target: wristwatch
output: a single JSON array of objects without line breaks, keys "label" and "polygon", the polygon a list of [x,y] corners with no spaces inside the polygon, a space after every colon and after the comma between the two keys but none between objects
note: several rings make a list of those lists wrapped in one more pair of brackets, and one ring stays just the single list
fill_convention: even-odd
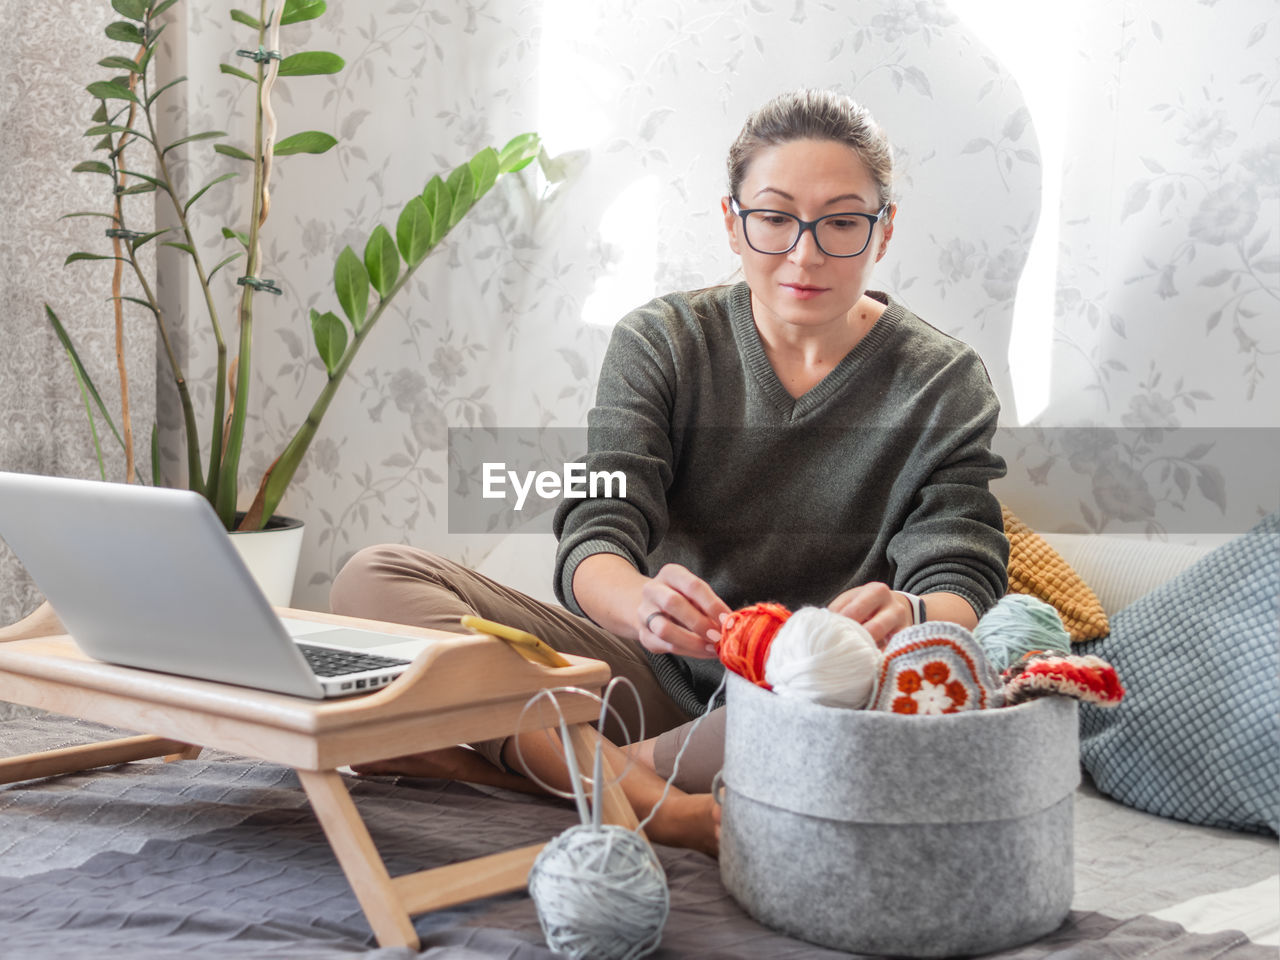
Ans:
[{"label": "wristwatch", "polygon": [[923,597],[902,591],[894,591],[908,600],[912,610],[913,619],[912,621],[913,625],[924,623],[927,619],[927,614],[925,601]]}]

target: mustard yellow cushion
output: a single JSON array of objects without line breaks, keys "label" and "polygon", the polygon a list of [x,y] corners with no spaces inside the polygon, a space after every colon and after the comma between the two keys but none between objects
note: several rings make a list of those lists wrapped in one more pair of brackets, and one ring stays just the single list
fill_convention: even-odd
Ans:
[{"label": "mustard yellow cushion", "polygon": [[1058,612],[1073,642],[1081,642],[1107,636],[1111,630],[1103,608],[1094,592],[1055,550],[1002,504],[1002,513],[1005,532],[1010,544],[1010,554],[1008,566],[1009,592],[1032,595],[1052,605]]}]

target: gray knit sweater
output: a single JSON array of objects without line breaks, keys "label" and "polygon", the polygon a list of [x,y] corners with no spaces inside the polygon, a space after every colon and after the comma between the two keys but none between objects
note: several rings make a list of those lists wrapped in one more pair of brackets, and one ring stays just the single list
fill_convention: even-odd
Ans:
[{"label": "gray knit sweater", "polygon": [[[848,588],[876,580],[915,594],[943,591],[960,595],[981,614],[1006,592],[1007,547],[999,506],[987,483],[1005,473],[1004,461],[989,450],[999,407],[983,364],[971,348],[928,325],[888,296],[872,293],[888,307],[865,338],[817,386],[795,400],[775,375],[753,321],[748,286],[741,284],[661,297],[628,315],[616,326],[602,366],[595,407],[589,414],[587,470],[624,471],[627,498],[563,500],[556,514],[557,551],[555,589],[562,604],[583,616],[570,587],[578,563],[597,552],[617,553],[648,576],[669,561],[682,564],[705,580],[731,608],[769,599],[791,607],[826,603]],[[692,715],[704,706],[723,670],[715,660],[650,655],[662,687]]]}]

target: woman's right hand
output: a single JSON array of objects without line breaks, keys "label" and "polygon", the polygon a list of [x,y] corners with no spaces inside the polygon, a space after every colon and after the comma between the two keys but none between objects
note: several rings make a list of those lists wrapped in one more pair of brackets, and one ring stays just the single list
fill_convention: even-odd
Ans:
[{"label": "woman's right hand", "polygon": [[712,658],[716,656],[716,645],[719,641],[721,619],[732,611],[706,582],[680,564],[666,564],[644,584],[635,616],[639,642],[650,652],[661,654],[670,653],[699,658]]}]

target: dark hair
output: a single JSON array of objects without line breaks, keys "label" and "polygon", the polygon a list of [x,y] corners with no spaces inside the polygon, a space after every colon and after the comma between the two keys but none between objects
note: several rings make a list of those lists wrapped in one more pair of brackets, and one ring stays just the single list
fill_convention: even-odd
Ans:
[{"label": "dark hair", "polygon": [[861,158],[877,186],[880,206],[892,202],[892,150],[887,138],[868,110],[846,96],[827,90],[800,90],[777,96],[750,115],[729,151],[727,165],[730,195],[736,197],[751,161],[760,149],[803,139],[834,141],[848,145]]}]

